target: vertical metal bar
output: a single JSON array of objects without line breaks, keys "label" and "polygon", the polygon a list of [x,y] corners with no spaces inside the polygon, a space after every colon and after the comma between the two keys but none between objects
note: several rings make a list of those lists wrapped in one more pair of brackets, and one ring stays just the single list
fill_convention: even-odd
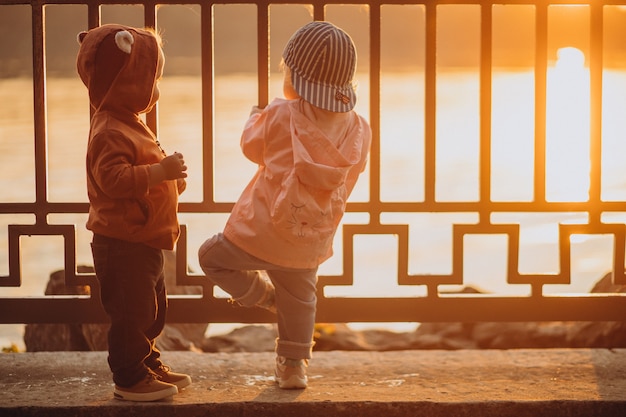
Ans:
[{"label": "vertical metal bar", "polygon": [[380,166],[381,164],[380,157],[380,81],[381,17],[380,4],[371,4],[369,9],[370,17],[370,63],[370,125],[372,133],[372,139],[369,163],[370,168],[369,201],[376,209],[371,212],[370,223],[375,224],[380,224],[380,215],[381,211],[380,202]]},{"label": "vertical metal bar", "polygon": [[544,203],[546,200],[546,132],[547,60],[547,36],[548,14],[548,6],[544,3],[536,4],[535,53],[535,132],[534,201]]},{"label": "vertical metal bar", "polygon": [[[88,29],[92,29],[99,26],[101,23],[101,7],[99,4],[89,3],[88,6]],[[94,112],[94,108],[89,104],[90,116],[91,118]]]},{"label": "vertical metal bar", "polygon": [[[157,30],[157,7],[155,3],[149,2],[144,2],[144,26],[152,28]],[[158,103],[156,103],[150,112],[146,113],[146,122],[148,126],[154,133],[158,138]]]},{"label": "vertical metal bar", "polygon": [[424,185],[425,195],[425,202],[432,204],[435,202],[436,164],[436,65],[437,5],[433,3],[426,3],[425,8],[426,31],[425,38],[425,103],[425,159],[424,163],[425,169]]},{"label": "vertical metal bar", "polygon": [[325,8],[326,4],[322,3],[315,3],[313,9],[313,14],[314,12],[313,19],[316,21],[324,20],[325,18]]},{"label": "vertical metal bar", "polygon": [[257,5],[257,51],[258,61],[257,65],[258,83],[258,98],[259,106],[263,108],[269,103],[269,85],[270,63],[270,58],[269,39],[270,35],[269,14],[269,4],[260,1]]},{"label": "vertical metal bar", "polygon": [[[589,200],[593,203],[601,201],[602,181],[602,168],[601,164],[602,156],[602,99],[603,77],[603,6],[598,4],[591,4],[590,40],[590,136],[590,181]],[[600,223],[601,210],[596,203],[591,205],[589,222]]]},{"label": "vertical metal bar", "polygon": [[48,193],[47,186],[48,145],[47,136],[47,113],[46,80],[45,27],[45,7],[41,2],[36,2],[32,5],[33,83],[34,125],[35,180],[36,202],[34,210],[37,224],[46,224],[46,210]]},{"label": "vertical metal bar", "polygon": [[492,102],[492,28],[493,24],[492,19],[492,4],[489,3],[481,5],[481,52],[480,75],[480,149],[479,163],[480,175],[479,181],[480,193],[480,222],[484,221],[489,222],[489,216],[490,212],[488,202],[490,201],[491,183],[491,122],[492,116],[491,112]]},{"label": "vertical metal bar", "polygon": [[153,28],[153,29],[157,30],[157,17],[156,13],[157,11],[157,7],[155,3],[151,1],[146,1],[143,3],[144,11],[144,23],[145,27]]},{"label": "vertical metal bar", "polygon": [[7,225],[8,233],[8,260],[9,274],[8,279],[6,282],[7,277],[2,277],[3,283],[8,286],[14,286],[18,287],[22,285],[22,273],[20,251],[20,238],[19,234],[11,232],[15,225]]},{"label": "vertical metal bar", "polygon": [[91,29],[99,26],[101,21],[101,6],[98,4],[88,3],[88,28]]},{"label": "vertical metal bar", "polygon": [[[437,5],[433,3],[427,3],[425,6],[425,66],[424,70],[425,74],[424,84],[425,94],[424,99],[425,113],[424,117],[425,129],[424,133],[425,137],[424,162],[425,170],[424,177],[425,203],[434,205],[435,201],[436,165],[436,71],[437,67],[436,63],[437,31]],[[438,297],[438,287],[435,283],[427,286],[427,297],[434,298]]]},{"label": "vertical metal bar", "polygon": [[202,89],[202,135],[203,197],[202,202],[206,204],[214,202],[214,184],[213,125],[214,112],[213,107],[214,70],[213,65],[213,3],[201,3],[201,71],[202,77],[201,81]]}]

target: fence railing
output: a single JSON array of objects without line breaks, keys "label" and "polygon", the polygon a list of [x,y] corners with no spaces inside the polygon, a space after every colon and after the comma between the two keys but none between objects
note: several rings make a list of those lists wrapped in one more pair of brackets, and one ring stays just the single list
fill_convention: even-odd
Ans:
[{"label": "fence railing", "polygon": [[[220,184],[220,153],[216,131],[221,109],[217,96],[218,58],[221,41],[243,55],[252,50],[257,103],[262,106],[271,100],[276,38],[285,37],[275,17],[280,7],[307,5],[308,19],[327,19],[330,13],[351,29],[359,50],[362,110],[372,125],[373,141],[369,166],[337,236],[333,271],[320,275],[317,320],[323,322],[417,322],[448,321],[623,320],[626,315],[626,297],[622,294],[549,293],[545,288],[571,285],[578,259],[589,256],[574,248],[582,240],[600,237],[612,239],[598,255],[603,258],[615,284],[624,285],[626,222],[618,217],[626,211],[626,193],[610,187],[626,174],[613,159],[619,146],[604,138],[623,137],[626,129],[610,114],[621,107],[606,98],[622,84],[608,84],[607,75],[618,71],[625,48],[613,47],[626,22],[622,12],[626,1],[434,0],[373,1],[188,1],[197,21],[197,56],[197,75],[202,78],[195,93],[201,116],[199,142],[192,145],[199,165],[196,178],[188,178],[197,192],[179,205],[182,233],[176,249],[176,284],[202,287],[201,295],[170,296],[170,322],[269,322],[273,316],[255,309],[233,308],[224,297],[215,296],[212,283],[189,268],[198,246],[189,239],[196,216],[228,214],[236,197],[217,198],[218,191],[229,187]],[[9,273],[0,277],[0,287],[19,287],[33,277],[23,275],[23,265],[39,261],[21,253],[23,239],[30,236],[55,236],[63,238],[65,283],[90,286],[90,295],[48,296],[8,296],[0,289],[0,323],[101,322],[107,319],[100,305],[98,285],[93,273],[79,273],[76,236],[85,224],[50,222],[51,215],[84,215],[89,208],[86,200],[51,199],[48,118],[47,7],[83,5],[83,30],[103,23],[102,10],[118,1],[59,0],[51,1],[0,0],[0,16],[15,5],[31,9],[32,63],[34,197],[31,202],[0,198],[0,217],[32,215],[34,222],[7,220],[4,256]],[[370,262],[390,265],[386,273],[373,272],[375,285],[396,288],[396,296],[384,296],[372,289],[367,296],[331,295],[361,280],[363,256],[358,254],[362,237],[380,239],[369,246]],[[494,276],[499,288],[525,288],[526,294],[458,294],[445,290],[471,284],[469,269]],[[238,23],[220,12],[237,5],[251,5],[256,34],[251,43],[221,29]],[[140,1],[142,25],[160,28],[160,6],[179,5],[179,0]],[[533,218],[548,217],[543,226],[550,230],[547,246],[528,247],[535,236]],[[551,273],[532,266],[535,255],[550,258]],[[165,109],[147,114],[147,122],[156,132]],[[559,90],[554,86],[567,80],[568,69],[583,77]],[[556,49],[572,45],[570,58],[556,61]],[[397,120],[387,106],[399,104],[406,109]],[[444,106],[450,103],[465,103],[460,115]],[[558,96],[578,89],[584,99],[568,96],[559,102]],[[450,75],[462,72],[471,79],[467,85]],[[168,63],[175,62],[176,51],[165,46]],[[391,88],[397,68],[400,79],[407,84]],[[476,256],[471,243],[483,242],[481,254]],[[435,265],[430,257],[443,258],[444,267]],[[522,108],[528,117],[514,119]],[[570,109],[569,104],[582,106],[582,112]],[[565,135],[565,143],[560,142],[558,131]],[[572,43],[562,43],[569,35]]]}]

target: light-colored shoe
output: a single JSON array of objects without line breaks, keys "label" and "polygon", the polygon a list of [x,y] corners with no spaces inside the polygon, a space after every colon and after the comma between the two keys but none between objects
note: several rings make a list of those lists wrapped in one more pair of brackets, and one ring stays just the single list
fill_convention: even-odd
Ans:
[{"label": "light-colored shoe", "polygon": [[142,402],[155,401],[170,397],[178,393],[178,389],[175,385],[160,381],[157,375],[149,371],[145,378],[136,384],[128,388],[115,385],[114,392],[114,397],[121,400]]},{"label": "light-colored shoe", "polygon": [[307,383],[308,381],[306,371],[308,364],[308,360],[304,359],[291,359],[280,356],[276,357],[275,375],[275,379],[280,389],[303,389],[307,387]]},{"label": "light-colored shoe", "polygon": [[192,381],[190,375],[180,373],[172,372],[170,367],[165,365],[161,365],[157,368],[152,370],[157,376],[160,381],[174,385],[180,390],[190,385]]}]

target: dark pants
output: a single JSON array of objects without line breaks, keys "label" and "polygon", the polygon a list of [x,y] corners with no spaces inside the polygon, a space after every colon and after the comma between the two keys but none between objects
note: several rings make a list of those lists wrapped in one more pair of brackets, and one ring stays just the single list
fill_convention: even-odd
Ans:
[{"label": "dark pants", "polygon": [[108,337],[109,352],[108,361],[116,385],[123,387],[130,387],[143,379],[147,374],[149,368],[154,369],[161,365],[159,350],[155,347],[155,340],[164,328],[167,303],[163,265],[163,251],[138,243],[134,243],[94,234],[92,245],[92,251],[95,271],[101,287],[101,298],[102,304],[111,321]]}]

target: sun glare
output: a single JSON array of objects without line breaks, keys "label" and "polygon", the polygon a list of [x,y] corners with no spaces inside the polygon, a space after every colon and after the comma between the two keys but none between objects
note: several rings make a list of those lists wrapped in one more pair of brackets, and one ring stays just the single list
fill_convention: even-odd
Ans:
[{"label": "sun glare", "polygon": [[557,52],[557,60],[556,67],[561,70],[570,72],[574,71],[578,71],[584,68],[585,61],[585,57],[583,52],[577,48],[571,47],[560,48]]},{"label": "sun glare", "polygon": [[589,72],[585,65],[585,56],[581,50],[571,47],[558,49],[556,65],[548,70],[547,106],[546,147],[546,196],[548,201],[585,201],[589,199],[590,141],[590,113]]}]

